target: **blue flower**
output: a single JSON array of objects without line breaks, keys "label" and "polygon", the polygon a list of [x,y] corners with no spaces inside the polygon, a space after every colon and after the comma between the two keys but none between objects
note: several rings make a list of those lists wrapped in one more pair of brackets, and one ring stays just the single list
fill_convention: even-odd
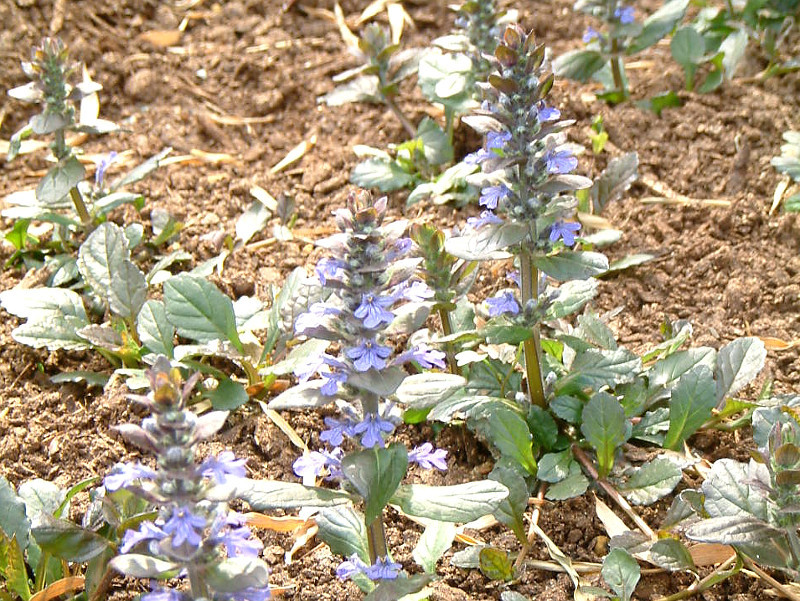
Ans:
[{"label": "blue flower", "polygon": [[154,479],[157,475],[156,471],[139,463],[134,464],[130,463],[117,464],[113,469],[111,473],[104,478],[104,486],[108,491],[113,492],[131,485],[135,480],[144,479]]},{"label": "blue flower", "polygon": [[487,133],[486,146],[486,150],[502,150],[505,146],[512,138],[511,132],[495,132],[491,131]]},{"label": "blue flower", "polygon": [[408,236],[397,240],[391,249],[387,252],[386,259],[388,261],[393,261],[402,256],[406,255],[410,251],[413,246],[413,241]]},{"label": "blue flower", "polygon": [[185,593],[176,589],[166,588],[158,588],[140,597],[140,601],[187,601],[191,598]]},{"label": "blue flower", "polygon": [[423,281],[415,280],[409,284],[407,281],[398,286],[393,296],[397,298],[401,298],[413,302],[422,302],[434,296],[434,291],[429,288]]},{"label": "blue flower", "polygon": [[588,43],[594,39],[598,39],[601,37],[599,32],[590,26],[588,26],[586,31],[583,35],[582,40],[584,43]]},{"label": "blue flower", "polygon": [[138,530],[126,530],[119,548],[120,553],[124,554],[128,552],[141,542],[152,540],[161,540],[167,537],[166,533],[151,521],[142,521]]},{"label": "blue flower", "polygon": [[337,576],[342,580],[346,580],[359,573],[364,573],[369,566],[356,554],[352,554],[347,560],[343,562],[337,567],[336,572]]},{"label": "blue flower", "polygon": [[391,348],[378,344],[374,339],[364,339],[359,346],[347,348],[345,352],[346,356],[352,360],[354,368],[359,372],[365,372],[372,368],[379,370],[383,369],[386,365],[386,360],[391,354]]},{"label": "blue flower", "polygon": [[393,562],[387,557],[382,557],[377,559],[375,563],[364,570],[364,574],[373,581],[378,580],[393,580],[397,578],[402,567],[399,563]]},{"label": "blue flower", "polygon": [[550,227],[549,239],[551,242],[555,242],[561,239],[567,247],[572,247],[575,243],[575,235],[581,228],[580,223],[574,222],[570,222],[559,220]]},{"label": "blue flower", "polygon": [[560,110],[554,107],[550,107],[546,106],[543,99],[536,104],[536,108],[539,121],[542,122],[557,121],[561,116]]},{"label": "blue flower", "polygon": [[246,478],[246,471],[245,467],[246,459],[237,459],[232,451],[224,451],[216,457],[208,457],[200,466],[200,473],[204,476],[211,478],[218,484],[223,485],[227,483],[230,479]]},{"label": "blue flower", "polygon": [[463,161],[465,164],[472,165],[480,164],[496,155],[482,148],[477,151],[469,154],[464,157]]},{"label": "blue flower", "polygon": [[369,329],[373,329],[383,324],[388,324],[392,322],[395,316],[392,312],[387,310],[395,301],[392,297],[373,295],[375,294],[362,294],[361,304],[356,309],[353,314],[357,318],[363,320],[363,326]]},{"label": "blue flower", "polygon": [[323,286],[327,284],[327,278],[338,278],[346,265],[343,261],[332,258],[326,257],[319,260],[315,267],[315,271],[319,279]]},{"label": "blue flower", "polygon": [[328,315],[337,315],[341,313],[341,310],[327,305],[324,303],[318,302],[311,305],[308,311],[300,315],[296,318],[294,326],[296,335],[303,334],[307,330],[319,327],[324,324],[324,317]]},{"label": "blue flower", "polygon": [[340,446],[343,442],[345,436],[349,437],[353,437],[353,424],[347,419],[339,420],[329,417],[325,417],[324,422],[328,429],[323,430],[320,434],[320,440],[336,447]]},{"label": "blue flower", "polygon": [[329,473],[328,477],[329,479],[341,476],[341,459],[343,455],[342,449],[337,447],[329,453],[324,451],[312,451],[305,453],[293,463],[293,470],[296,475],[304,480],[316,478],[321,475],[326,468]]},{"label": "blue flower", "polygon": [[223,593],[217,593],[217,597],[226,601],[265,601],[271,597],[271,592],[269,586],[259,588],[255,587],[248,587],[235,592]]},{"label": "blue flower", "polygon": [[362,421],[353,427],[354,433],[363,435],[361,439],[361,445],[367,448],[372,448],[376,446],[384,447],[384,441],[381,432],[391,433],[395,427],[390,421],[382,419],[380,416],[371,413],[366,415]]},{"label": "blue flower", "polygon": [[615,9],[614,13],[614,17],[619,19],[620,23],[625,24],[629,24],[634,22],[635,18],[635,11],[633,7],[629,6],[620,5]]},{"label": "blue flower", "polygon": [[415,462],[424,469],[430,469],[435,468],[444,471],[448,468],[446,461],[447,451],[443,449],[435,449],[430,442],[427,442],[411,450],[408,454],[408,458],[409,462]]},{"label": "blue flower", "polygon": [[518,287],[521,287],[521,283],[520,274],[518,270],[514,270],[507,273],[506,276],[506,280],[513,283]]},{"label": "blue flower", "polygon": [[190,546],[198,548],[202,541],[202,533],[206,525],[206,520],[201,516],[193,514],[188,506],[174,507],[172,517],[164,524],[163,531],[172,537],[172,547],[178,547],[187,542]]},{"label": "blue flower", "polygon": [[499,201],[510,196],[511,191],[506,185],[501,184],[499,185],[487,187],[482,189],[479,204],[489,209],[493,210],[497,208]]},{"label": "blue flower", "polygon": [[321,386],[320,391],[323,396],[334,396],[338,391],[338,385],[347,381],[347,374],[342,371],[321,371],[320,375],[326,382]]},{"label": "blue flower", "polygon": [[257,558],[263,548],[263,543],[258,539],[253,537],[249,528],[245,527],[231,528],[216,539],[225,546],[228,557],[246,557]]},{"label": "blue flower", "polygon": [[117,159],[118,155],[116,151],[111,151],[110,153],[102,158],[98,164],[95,174],[95,184],[96,188],[101,188],[104,180],[105,173],[109,166]]},{"label": "blue flower", "polygon": [[477,230],[480,229],[486,225],[492,224],[494,225],[503,223],[503,220],[495,215],[491,210],[481,212],[480,217],[472,217],[467,219],[467,225],[473,229]]},{"label": "blue flower", "polygon": [[505,291],[499,296],[486,299],[486,303],[488,307],[488,312],[491,317],[493,317],[508,313],[512,315],[516,315],[520,312],[520,307],[513,293],[509,291]]},{"label": "blue flower", "polygon": [[421,343],[415,347],[401,354],[395,359],[394,364],[399,365],[412,361],[416,361],[423,369],[429,369],[435,366],[441,369],[446,368],[445,359],[446,355],[444,352],[431,348],[426,343]]},{"label": "blue flower", "polygon": [[578,163],[577,158],[573,156],[569,150],[562,150],[558,151],[551,151],[545,154],[544,158],[546,165],[547,171],[552,174],[563,174],[568,173],[577,167]]}]

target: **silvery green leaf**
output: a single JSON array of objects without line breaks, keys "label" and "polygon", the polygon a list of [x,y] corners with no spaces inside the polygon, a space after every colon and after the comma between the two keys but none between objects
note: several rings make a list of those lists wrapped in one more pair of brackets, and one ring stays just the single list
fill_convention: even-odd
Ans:
[{"label": "silvery green leaf", "polygon": [[345,492],[317,487],[304,486],[304,484],[265,480],[237,479],[235,487],[235,497],[244,500],[254,509],[258,511],[277,509],[294,509],[304,507],[329,507],[351,502],[351,496]]},{"label": "silvery green leaf", "polygon": [[238,556],[225,559],[214,564],[206,572],[207,582],[213,590],[219,593],[234,593],[249,588],[265,588],[269,583],[269,568],[260,558]]},{"label": "silvery green leaf", "polygon": [[593,207],[596,213],[600,213],[607,204],[620,198],[638,178],[638,167],[639,161],[637,152],[629,152],[622,156],[611,159],[607,167],[594,182],[590,191]]},{"label": "silvery green leaf", "polygon": [[228,340],[241,352],[243,347],[236,329],[235,315],[231,299],[222,293],[215,285],[203,278],[184,273],[176,275],[165,282],[163,288],[164,302],[168,318],[181,336],[200,342],[209,342],[213,340]]},{"label": "silvery green leaf", "polygon": [[198,440],[203,440],[210,437],[220,430],[223,426],[229,413],[226,411],[213,411],[203,414],[197,418],[194,434]]},{"label": "silvery green leaf", "polygon": [[527,538],[524,516],[528,504],[529,494],[529,489],[524,477],[524,472],[513,464],[505,465],[501,462],[497,464],[489,475],[488,479],[499,482],[509,490],[509,495],[500,504],[493,514],[496,519],[510,528],[521,542],[525,542]]},{"label": "silvery green leaf", "polygon": [[176,263],[185,261],[189,261],[193,258],[191,254],[182,250],[178,250],[160,258],[151,268],[146,277],[148,284],[155,285],[162,283],[173,275],[167,269]]},{"label": "silvery green leaf", "polygon": [[36,103],[44,98],[44,94],[39,83],[32,81],[21,86],[15,87],[7,91],[8,96],[23,101],[23,102]]},{"label": "silvery green leaf", "polygon": [[747,46],[748,40],[748,32],[743,28],[734,31],[725,38],[720,45],[718,51],[724,54],[722,61],[723,71],[725,79],[732,79],[743,56]]},{"label": "silvery green leaf", "polygon": [[467,125],[480,134],[485,134],[491,131],[499,132],[504,130],[504,126],[493,117],[486,115],[467,115],[461,118],[461,122]]},{"label": "silvery green leaf", "polygon": [[497,405],[480,405],[469,411],[469,417],[475,421],[475,428],[491,442],[500,451],[502,455],[517,462],[521,467],[531,475],[535,475],[537,469],[532,446],[532,436],[525,420],[516,412],[499,404]]},{"label": "silvery green leaf", "polygon": [[121,335],[113,328],[107,325],[97,325],[93,324],[84,327],[76,332],[79,337],[85,340],[95,347],[112,351],[116,351],[124,344]]},{"label": "silvery green leaf", "polygon": [[603,68],[607,61],[605,57],[599,52],[592,50],[572,50],[556,58],[553,62],[553,68],[556,75],[582,82],[586,82],[598,71]]},{"label": "silvery green leaf", "polygon": [[39,183],[36,189],[36,197],[38,201],[45,205],[51,206],[62,200],[75,186],[84,179],[85,173],[84,167],[73,155],[60,162],[55,166],[49,170]]},{"label": "silvery green leaf", "polygon": [[462,376],[448,373],[428,371],[407,376],[394,392],[398,401],[409,408],[419,409],[431,407],[448,398],[465,388],[466,381]]},{"label": "silvery green leaf", "polygon": [[378,586],[365,597],[363,601],[395,601],[406,598],[411,595],[420,591],[433,580],[433,575],[429,574],[419,574],[408,576],[401,574],[396,579],[390,580],[382,580]]},{"label": "silvery green leaf", "polygon": [[671,399],[669,404],[670,424],[663,446],[673,450],[680,450],[685,440],[694,433],[711,417],[712,411],[717,403],[715,392],[715,385],[712,372],[707,366],[701,364],[694,367],[682,375],[672,391]]},{"label": "silvery green leaf", "polygon": [[478,544],[466,548],[453,554],[450,560],[450,565],[458,568],[467,569],[478,569],[480,565],[480,551],[486,546]]},{"label": "silvery green leaf", "polygon": [[347,557],[355,554],[365,561],[369,561],[367,535],[363,516],[359,514],[349,505],[341,505],[334,507],[323,508],[316,516],[315,520],[319,528],[319,536],[329,547],[332,553]]},{"label": "silvery green leaf", "polygon": [[376,188],[383,192],[387,192],[402,189],[413,183],[415,177],[403,169],[398,163],[393,160],[386,161],[381,159],[369,159],[356,165],[351,172],[350,183],[365,188]]},{"label": "silvery green leaf", "polygon": [[619,483],[618,487],[623,496],[634,505],[649,505],[672,492],[682,478],[682,471],[675,463],[665,458],[657,458],[636,469],[627,481]]},{"label": "silvery green leaf", "polygon": [[705,496],[704,508],[711,517],[740,516],[752,516],[765,521],[768,515],[768,509],[767,500],[761,492],[748,483],[757,478],[757,470],[766,468],[754,463],[747,464],[738,462],[731,459],[722,459],[715,461],[710,472],[700,488]]},{"label": "silvery green leaf", "polygon": [[84,279],[94,292],[108,304],[112,312],[126,319],[134,319],[146,300],[147,288],[144,274],[129,259],[130,255],[128,240],[120,227],[110,222],[101,224],[91,233],[80,247],[78,255],[78,267]]},{"label": "silvery green leaf", "polygon": [[538,462],[538,467],[537,478],[545,482],[554,483],[561,481],[569,475],[572,467],[575,463],[570,448],[565,450],[546,454],[541,457]]},{"label": "silvery green leaf", "polygon": [[625,270],[629,268],[644,264],[658,257],[657,255],[646,253],[634,253],[626,256],[609,264],[608,270],[602,275],[605,276]]},{"label": "silvery green leaf", "polygon": [[285,375],[290,374],[300,367],[306,364],[313,358],[319,357],[329,347],[329,341],[314,339],[310,339],[294,347],[287,357],[283,360],[262,370],[259,371],[260,375]]},{"label": "silvery green leaf", "polygon": [[76,131],[96,135],[101,135],[119,131],[121,128],[113,122],[105,119],[95,119],[89,123],[80,123],[71,128]]},{"label": "silvery green leaf", "polygon": [[734,394],[754,379],[765,365],[766,351],[764,344],[760,339],[753,337],[737,338],[719,350],[716,363],[715,376],[717,384],[717,401]]},{"label": "silvery green leaf", "polygon": [[249,401],[249,395],[243,385],[228,378],[222,378],[215,389],[208,392],[207,397],[211,402],[213,408],[218,410],[231,411],[245,404]]},{"label": "silvery green leaf", "polygon": [[9,162],[15,159],[21,151],[23,146],[24,141],[32,135],[33,130],[30,124],[27,124],[13,134],[9,142],[7,161]]},{"label": "silvery green leaf", "polygon": [[511,255],[505,249],[522,241],[529,235],[528,227],[519,223],[511,222],[495,225],[487,225],[476,231],[468,233],[462,236],[448,238],[445,243],[445,250],[456,257],[469,261],[478,260],[493,260],[506,258]]},{"label": "silvery green leaf", "polygon": [[632,595],[641,576],[641,570],[636,560],[626,551],[620,548],[612,550],[604,559],[601,574],[605,581],[622,601],[630,601]]},{"label": "silvery green leaf", "polygon": [[412,554],[415,561],[428,573],[436,573],[436,564],[443,554],[451,547],[456,534],[456,527],[454,523],[438,521],[432,521],[425,528]]},{"label": "silvery green leaf", "polygon": [[264,204],[259,201],[254,201],[237,220],[235,225],[236,237],[241,244],[246,244],[258,232],[262,230],[271,216],[271,213]]},{"label": "silvery green leaf", "polygon": [[558,395],[551,401],[550,408],[557,417],[572,424],[580,424],[584,404],[581,400],[575,397],[567,395]]},{"label": "silvery green leaf", "polygon": [[689,551],[683,543],[675,539],[669,538],[664,538],[655,542],[650,549],[650,559],[654,564],[663,569],[670,571],[695,570],[694,562]]},{"label": "silvery green leaf", "polygon": [[699,491],[693,490],[683,490],[674,499],[662,523],[662,529],[669,530],[678,525],[685,523],[686,520],[694,520],[703,515],[703,495]]},{"label": "silvery green leaf", "polygon": [[109,567],[125,575],[136,578],[162,578],[170,572],[180,569],[180,565],[152,557],[148,555],[138,554],[124,554],[115,557],[109,561]]},{"label": "silvery green leaf", "polygon": [[408,466],[408,457],[406,448],[402,444],[396,443],[386,448],[377,448],[367,449],[346,455],[341,462],[341,469],[344,476],[353,486],[365,501],[364,510],[366,523],[372,523],[382,512],[384,507],[395,492],[406,473]]},{"label": "silvery green leaf", "polygon": [[350,103],[357,102],[381,102],[381,97],[378,77],[374,75],[363,75],[336,87],[330,92],[318,98],[318,104],[323,102],[330,106],[339,106]]},{"label": "silvery green leaf", "polygon": [[434,302],[414,302],[401,305],[393,310],[395,318],[384,331],[385,335],[404,334],[415,332],[422,327],[430,314]]},{"label": "silvery green leaf", "polygon": [[561,285],[558,289],[558,295],[554,301],[547,307],[547,311],[545,315],[545,320],[559,319],[575,313],[579,310],[597,294],[598,282],[594,279],[588,279],[584,280],[570,280]]},{"label": "silvery green leaf", "polygon": [[669,409],[666,407],[659,407],[652,410],[646,411],[639,422],[633,426],[632,433],[632,438],[645,441],[662,447],[666,433],[669,428]]},{"label": "silvery green leaf", "polygon": [[35,134],[40,135],[48,134],[66,128],[70,123],[70,119],[63,114],[55,112],[51,112],[45,109],[45,113],[35,115],[30,119],[29,124]]},{"label": "silvery green leaf", "polygon": [[379,396],[384,397],[393,395],[406,376],[406,373],[401,367],[388,367],[381,370],[371,369],[365,372],[361,372],[353,373],[348,376],[347,383],[353,387],[375,393]]},{"label": "silvery green leaf", "polygon": [[46,316],[55,316],[74,317],[88,325],[88,319],[80,295],[71,290],[59,288],[34,288],[30,289],[13,289],[0,292],[0,305],[8,312],[18,317],[29,319],[35,319]]},{"label": "silvery green leaf", "polygon": [[430,486],[418,484],[400,485],[389,503],[399,506],[407,514],[411,516],[451,522],[466,523],[485,515],[492,514],[497,508],[502,500],[508,496],[508,489],[500,483],[484,480],[449,486]]},{"label": "silvery green leaf", "polygon": [[68,383],[81,383],[90,388],[95,387],[103,388],[108,382],[110,378],[107,374],[83,370],[62,372],[51,377],[50,381],[55,384]]},{"label": "silvery green leaf", "polygon": [[321,407],[334,401],[336,397],[323,395],[320,390],[326,381],[318,379],[304,382],[286,390],[268,403],[267,408],[275,410],[290,410],[309,409]]},{"label": "silvery green leaf", "polygon": [[160,163],[172,150],[173,148],[167,147],[145,161],[120,178],[112,182],[109,186],[110,192],[114,192],[120,188],[140,181],[150,173],[159,167]]},{"label": "silvery green leaf", "polygon": [[[574,329],[573,334],[578,337],[587,342],[602,349],[612,351],[618,348],[615,337],[613,332],[599,316],[592,312],[586,312],[577,318],[578,327]],[[566,286],[574,282],[568,282],[558,290]]]},{"label": "silvery green leaf", "polygon": [[628,55],[633,55],[655,44],[671,31],[682,20],[690,0],[668,0],[654,13],[644,21],[642,30],[629,46],[626,51]]},{"label": "silvery green leaf", "polygon": [[[454,79],[459,74],[462,78],[472,70],[472,61],[464,54],[443,53],[438,48],[426,54],[419,62],[418,75],[418,85],[427,99],[433,102],[440,102],[450,96],[438,94],[441,82],[448,81],[448,78]],[[453,85],[449,83],[441,87],[441,91],[447,93],[452,91]]]},{"label": "silvery green leaf", "polygon": [[578,354],[572,364],[570,372],[557,383],[557,390],[563,390],[569,385],[597,390],[605,386],[614,386],[632,381],[641,370],[641,359],[630,351],[624,348],[620,348],[613,350],[604,350],[590,349]]},{"label": "silvery green leaf", "polygon": [[77,331],[88,325],[87,321],[78,317],[55,315],[41,315],[30,319],[12,331],[12,338],[19,343],[35,348],[46,348],[51,351],[60,349],[69,350],[86,350],[91,346],[78,336]]},{"label": "silvery green leaf", "polygon": [[142,195],[128,192],[115,192],[104,196],[94,202],[94,207],[97,213],[101,215],[105,215],[112,210],[124,204],[131,204],[135,205],[143,202],[144,198]]},{"label": "silvery green leaf", "polygon": [[608,393],[602,392],[594,395],[584,407],[582,417],[581,432],[597,453],[598,471],[601,478],[606,477],[613,466],[616,449],[624,443],[630,436],[630,425],[619,402]]},{"label": "silvery green leaf", "polygon": [[105,551],[109,548],[109,542],[102,536],[88,529],[83,528],[67,520],[57,519],[46,513],[39,515],[38,523],[33,525],[31,532],[32,536],[41,550],[53,556],[67,561],[83,563]]},{"label": "silvery green leaf", "polygon": [[447,423],[457,414],[465,414],[481,404],[492,403],[503,400],[495,397],[471,394],[465,390],[463,393],[456,392],[451,396],[435,405],[428,415],[429,420],[441,421]]},{"label": "silvery green leaf", "polygon": [[469,39],[466,35],[460,34],[452,34],[439,37],[430,42],[435,46],[449,52],[466,52],[471,46]]},{"label": "silvery green leaf", "polygon": [[716,358],[716,350],[710,347],[698,347],[682,351],[678,351],[667,357],[656,362],[646,373],[651,388],[657,386],[671,387],[678,381],[681,376],[697,366],[702,365],[714,370]]},{"label": "silvery green leaf", "polygon": [[10,539],[15,537],[22,550],[27,549],[29,542],[29,535],[31,524],[26,512],[25,503],[16,493],[12,485],[4,477],[0,476],[0,530]]},{"label": "silvery green leaf", "polygon": [[733,546],[762,565],[780,568],[786,568],[792,565],[792,551],[785,531],[771,526],[766,522],[749,515],[727,515],[702,520],[689,528],[686,533],[688,538],[703,542],[725,544]]},{"label": "silvery green leaf", "polygon": [[538,191],[546,194],[555,195],[564,192],[584,189],[592,187],[592,179],[583,176],[571,174],[564,174],[552,176],[546,182],[538,187]]},{"label": "silvery green leaf", "polygon": [[573,464],[567,477],[560,481],[550,485],[546,491],[545,498],[552,501],[559,501],[582,496],[587,490],[590,483],[587,477],[581,471],[577,464]]},{"label": "silvery green leaf", "polygon": [[423,152],[428,162],[432,165],[441,165],[452,162],[454,150],[447,133],[431,118],[427,117],[420,122],[417,132],[417,138],[423,142]]},{"label": "silvery green leaf", "polygon": [[508,590],[501,593],[501,601],[531,601],[527,597],[515,591]]},{"label": "silvery green leaf", "polygon": [[612,536],[609,542],[610,549],[619,548],[623,549],[632,555],[643,555],[648,552],[653,543],[652,538],[637,530],[626,530],[621,533]]},{"label": "silvery green leaf", "polygon": [[172,357],[174,346],[173,342],[175,334],[175,328],[168,320],[165,307],[163,301],[150,299],[145,302],[137,316],[137,331],[141,344],[154,353]]},{"label": "silvery green leaf", "polygon": [[600,253],[585,251],[572,251],[566,250],[550,256],[535,256],[533,261],[536,266],[549,276],[559,281],[585,279],[602,274],[608,270],[609,266],[607,257]]}]

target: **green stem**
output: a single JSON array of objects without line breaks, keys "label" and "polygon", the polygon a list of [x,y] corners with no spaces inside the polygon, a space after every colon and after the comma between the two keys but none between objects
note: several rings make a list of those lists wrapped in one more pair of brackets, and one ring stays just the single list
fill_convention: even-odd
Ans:
[{"label": "green stem", "polygon": [[388,96],[384,96],[384,101],[386,104],[399,120],[411,138],[416,137],[416,129],[410,121],[397,105],[392,98]]},{"label": "green stem", "polygon": [[[547,405],[544,392],[541,364],[541,355],[540,326],[538,322],[533,328],[533,336],[523,343],[523,347],[528,387],[529,399],[532,404],[545,408]],[[538,298],[538,288],[539,270],[533,265],[532,257],[528,251],[524,250],[520,255],[520,268],[522,303],[523,309],[529,301]]]},{"label": "green stem", "polygon": [[83,225],[88,228],[91,226],[92,219],[88,211],[81,195],[76,186],[70,189],[69,194],[78,215]]},{"label": "green stem", "polygon": [[624,98],[627,98],[628,94],[625,88],[622,75],[622,67],[621,60],[618,54],[619,51],[618,40],[612,37],[611,44],[611,52],[612,56],[611,61],[612,74],[615,87],[622,94]]},{"label": "green stem", "polygon": [[[437,309],[442,325],[443,335],[448,336],[452,335],[453,330],[450,312],[441,306],[438,310]],[[456,362],[454,349],[451,342],[447,342],[445,349],[449,372],[457,375],[460,373]]]},{"label": "green stem", "polygon": [[[374,564],[380,558],[388,556],[388,547],[381,513],[369,524],[367,524],[367,537],[371,563]],[[371,414],[378,415],[379,411],[379,398],[377,394],[367,391],[361,391],[361,404],[364,415]]]},{"label": "green stem", "polygon": [[190,586],[193,600],[194,599],[208,598],[209,594],[208,588],[204,580],[200,571],[194,567],[191,566],[187,568],[190,582]]},{"label": "green stem", "polygon": [[42,552],[40,559],[36,567],[36,577],[34,585],[34,591],[39,592],[43,590],[46,583],[47,566],[51,555],[47,552]]}]

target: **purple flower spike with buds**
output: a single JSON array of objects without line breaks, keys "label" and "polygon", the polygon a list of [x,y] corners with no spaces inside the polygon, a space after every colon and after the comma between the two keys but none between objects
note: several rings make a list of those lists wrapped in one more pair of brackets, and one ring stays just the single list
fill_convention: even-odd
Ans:
[{"label": "purple flower spike with buds", "polygon": [[560,220],[551,225],[549,239],[551,242],[555,242],[561,239],[567,247],[572,247],[575,243],[576,239],[575,235],[581,228],[580,223]]},{"label": "purple flower spike with buds", "polygon": [[491,318],[508,313],[512,315],[516,315],[520,312],[520,307],[513,293],[509,291],[505,291],[499,296],[486,299],[486,303],[488,307],[488,312]]},{"label": "purple flower spike with buds", "polygon": [[163,527],[163,531],[172,537],[172,547],[178,547],[186,543],[194,548],[198,547],[202,541],[203,530],[206,525],[206,520],[201,516],[193,514],[189,507],[174,507],[172,516]]},{"label": "purple flower spike with buds", "polygon": [[134,464],[126,463],[116,465],[109,475],[104,478],[104,486],[108,491],[112,492],[131,485],[137,480],[144,479],[150,480],[156,477],[157,473],[152,469],[145,466],[139,463]]},{"label": "purple flower spike with buds", "polygon": [[379,344],[373,340],[366,339],[362,341],[359,346],[348,348],[345,353],[348,358],[352,359],[355,370],[359,372],[365,372],[372,368],[380,370],[386,367],[386,360],[391,354],[391,348]]},{"label": "purple flower spike with buds", "polygon": [[562,174],[569,173],[577,167],[578,163],[577,158],[573,156],[569,150],[560,150],[558,151],[552,151],[545,155],[544,159],[548,173],[553,174]]},{"label": "purple flower spike with buds", "polygon": [[493,210],[497,208],[498,204],[501,200],[510,196],[511,190],[506,186],[502,184],[484,188],[481,190],[482,194],[479,201],[480,205],[484,206],[488,209]]},{"label": "purple flower spike with buds", "polygon": [[383,448],[385,445],[383,438],[382,433],[392,433],[395,427],[393,423],[374,414],[367,414],[360,423],[356,424],[353,428],[354,433],[361,436],[361,445],[367,448],[372,448],[376,446]]}]

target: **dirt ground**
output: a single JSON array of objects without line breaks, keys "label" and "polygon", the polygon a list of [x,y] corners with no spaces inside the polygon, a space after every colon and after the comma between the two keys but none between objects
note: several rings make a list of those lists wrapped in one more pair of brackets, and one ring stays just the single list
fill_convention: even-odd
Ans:
[{"label": "dirt ground", "polygon": [[[201,261],[217,255],[223,234],[233,234],[235,221],[252,201],[250,187],[294,195],[298,208],[297,230],[312,239],[331,231],[331,210],[341,205],[349,189],[348,175],[357,160],[350,148],[356,143],[381,147],[405,139],[401,125],[385,107],[358,103],[330,109],[316,99],[333,88],[332,76],[356,64],[332,22],[299,11],[299,5],[333,9],[332,0],[302,0],[285,13],[279,0],[179,1],[0,0],[0,90],[26,83],[18,63],[52,26],[103,87],[100,116],[123,125],[124,133],[86,142],[87,153],[129,149],[142,159],[170,145],[178,155],[197,151],[230,155],[230,161],[165,167],[136,187],[147,197],[142,215],[121,211],[114,218],[148,221],[151,210],[164,208],[185,224],[177,244]],[[770,165],[786,129],[800,129],[797,74],[760,82],[751,80],[766,64],[752,51],[734,80],[708,96],[678,92],[685,105],[656,115],[628,104],[610,108],[592,97],[593,86],[558,80],[550,99],[565,117],[577,119],[571,139],[589,147],[588,129],[594,115],[602,115],[616,153],[637,150],[642,180],[602,215],[625,234],[608,252],[613,259],[644,251],[658,256],[654,261],[604,280],[595,307],[599,312],[623,307],[611,323],[622,344],[638,351],[659,340],[658,327],[664,320],[691,319],[695,344],[718,347],[741,335],[769,336],[789,342],[800,339],[800,224],[795,216],[769,211],[779,176]],[[49,377],[67,370],[111,370],[105,359],[90,353],[36,351],[15,343],[9,335],[18,321],[4,312],[0,332],[0,474],[15,484],[38,476],[66,486],[136,454],[110,431],[113,425],[139,419],[129,408],[122,385],[113,381],[104,394],[78,385],[54,386]],[[272,584],[291,587],[287,595],[300,601],[357,598],[355,586],[339,582],[333,570],[340,560],[313,542],[285,566],[282,555],[293,543],[289,536],[263,532],[266,559],[273,565]],[[292,241],[234,251],[216,283],[231,296],[260,295],[298,266],[310,266],[319,254],[309,243]],[[294,479],[290,466],[298,453],[257,407],[245,407],[233,415],[217,443],[248,457],[252,477]],[[563,551],[577,561],[602,561],[604,531],[589,497],[544,506],[540,524]],[[558,54],[577,45],[588,21],[572,12],[569,0],[516,3],[522,23]],[[683,87],[683,74],[663,43],[645,52],[629,72],[634,100]],[[491,457],[477,440],[456,429],[443,431],[436,443],[449,449],[451,470],[436,483],[482,478],[491,468]],[[504,588],[476,572],[452,568],[446,555],[432,600],[499,599]],[[453,27],[446,0],[404,1],[416,27],[405,34],[406,45],[423,46]],[[572,587],[566,576],[527,568],[510,588],[539,601],[571,599]],[[770,352],[762,381],[773,380],[775,392],[800,392],[800,348]],[[0,196],[34,185],[46,167],[42,152],[0,164]],[[390,195],[391,213],[447,225],[463,223],[476,209],[418,205],[406,210],[403,193]],[[747,456],[747,436],[703,433],[690,442],[709,459]],[[742,574],[702,595],[706,601],[763,599],[766,593],[759,581]],[[389,511],[391,547],[397,560],[413,571],[412,551],[420,530]],[[635,598],[656,599],[689,586],[690,576],[645,576]],[[32,115],[32,108],[7,97],[0,99],[0,139],[6,140]],[[726,207],[707,204],[644,204],[642,198],[662,195],[652,181],[690,199],[727,201]],[[319,445],[320,417],[300,414],[287,417],[312,448]],[[415,123],[431,109],[410,83],[403,87],[401,106]],[[300,162],[277,174],[269,170],[299,143],[314,139],[315,145]],[[186,29],[169,49],[151,44],[142,33],[177,29],[186,17]],[[588,152],[580,158],[580,172],[596,176],[614,154]],[[516,541],[502,529],[476,533],[485,540],[516,550]],[[25,274],[9,268],[0,273],[0,290],[18,285]],[[657,528],[668,502],[642,511],[649,523]],[[343,0],[344,15],[357,15],[369,3],[365,0]],[[401,435],[418,442],[434,435],[426,428],[408,428]],[[494,285],[487,270],[475,290],[480,295]],[[547,551],[539,544],[531,557],[547,560]],[[11,249],[1,247],[0,262],[10,257]],[[270,226],[255,241],[270,238]]]}]

